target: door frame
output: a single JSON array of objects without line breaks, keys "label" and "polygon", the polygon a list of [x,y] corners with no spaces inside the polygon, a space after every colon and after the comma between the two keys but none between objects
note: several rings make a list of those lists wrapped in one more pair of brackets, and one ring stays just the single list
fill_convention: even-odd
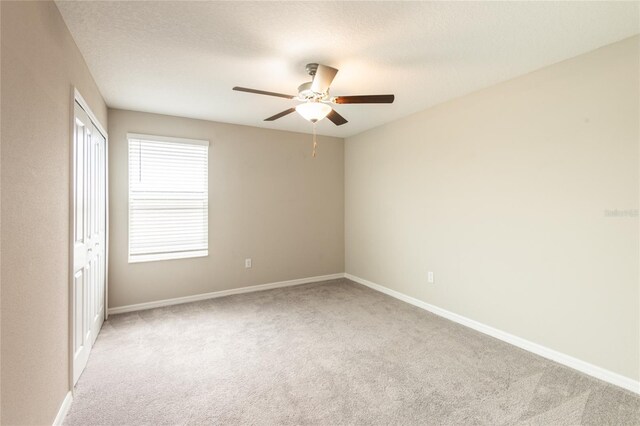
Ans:
[{"label": "door frame", "polygon": [[74,203],[74,151],[75,111],[75,104],[78,103],[87,114],[95,127],[105,138],[105,242],[105,281],[104,304],[104,319],[108,319],[108,285],[109,239],[109,175],[108,134],[105,128],[95,115],[76,87],[72,85],[70,100],[70,118],[69,122],[70,126],[69,159],[70,163],[69,168],[69,231],[68,300],[68,328],[69,336],[68,343],[69,365],[69,372],[68,376],[69,384],[69,389],[74,393],[74,373],[73,338],[74,334],[73,307],[74,248],[74,216],[75,212]]}]

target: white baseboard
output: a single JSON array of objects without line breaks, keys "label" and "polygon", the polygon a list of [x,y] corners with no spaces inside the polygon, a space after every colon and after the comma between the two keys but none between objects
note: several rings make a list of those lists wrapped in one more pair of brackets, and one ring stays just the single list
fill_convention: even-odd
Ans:
[{"label": "white baseboard", "polygon": [[62,403],[54,421],[52,426],[60,426],[62,425],[67,414],[70,408],[71,404],[73,400],[72,392],[70,390],[66,395]]},{"label": "white baseboard", "polygon": [[345,272],[344,277],[353,281],[440,316],[488,335],[528,351],[596,378],[636,393],[640,395],[640,382],[619,374],[541,345],[497,329],[422,301],[383,286]]},{"label": "white baseboard", "polygon": [[344,273],[333,274],[297,279],[238,288],[207,293],[189,296],[175,298],[137,304],[108,308],[108,315],[137,311],[144,310],[173,305],[186,303],[238,294],[261,291],[278,288],[342,278],[344,277]]}]

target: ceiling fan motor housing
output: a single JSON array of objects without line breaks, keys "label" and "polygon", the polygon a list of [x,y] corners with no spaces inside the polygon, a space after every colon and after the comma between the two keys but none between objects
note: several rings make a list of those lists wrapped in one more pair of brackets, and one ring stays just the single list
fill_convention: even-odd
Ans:
[{"label": "ceiling fan motor housing", "polygon": [[308,74],[312,77],[312,81],[301,84],[298,88],[298,98],[303,101],[323,101],[328,99],[328,89],[326,93],[320,93],[314,92],[311,88],[313,81],[313,77],[315,77],[319,64],[317,63],[308,63],[305,68]]},{"label": "ceiling fan motor housing", "polygon": [[320,94],[313,91],[311,89],[312,82],[308,82],[301,84],[298,88],[298,97],[300,100],[307,101],[311,100],[315,101],[324,99],[326,96],[326,94]]}]

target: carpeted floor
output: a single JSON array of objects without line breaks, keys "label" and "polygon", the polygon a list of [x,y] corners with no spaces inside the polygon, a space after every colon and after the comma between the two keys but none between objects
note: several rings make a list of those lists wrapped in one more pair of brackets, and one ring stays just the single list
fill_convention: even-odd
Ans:
[{"label": "carpeted floor", "polygon": [[65,425],[284,424],[292,425],[397,424],[463,425],[468,424],[570,424],[640,424],[640,397],[514,347],[347,280],[335,280],[113,316],[104,325],[77,388]]}]

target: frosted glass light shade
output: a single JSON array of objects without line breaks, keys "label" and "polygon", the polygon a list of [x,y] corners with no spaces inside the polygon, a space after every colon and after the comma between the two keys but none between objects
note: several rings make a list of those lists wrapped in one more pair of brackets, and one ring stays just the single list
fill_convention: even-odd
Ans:
[{"label": "frosted glass light shade", "polygon": [[332,110],[331,106],[324,103],[318,102],[309,102],[298,105],[295,110],[303,117],[307,120],[311,122],[316,122],[321,120],[327,116]]}]

